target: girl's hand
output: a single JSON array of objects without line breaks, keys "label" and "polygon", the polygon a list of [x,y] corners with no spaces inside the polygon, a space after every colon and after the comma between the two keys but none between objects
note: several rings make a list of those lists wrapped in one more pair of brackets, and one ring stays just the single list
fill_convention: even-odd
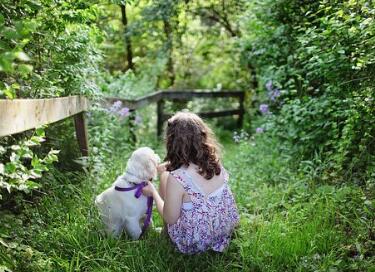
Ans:
[{"label": "girl's hand", "polygon": [[148,185],[143,188],[142,191],[143,195],[144,195],[148,197],[152,197],[154,193],[155,191],[156,193],[156,189],[154,185],[152,184],[154,183],[148,182]]},{"label": "girl's hand", "polygon": [[158,165],[157,167],[157,171],[159,175],[166,171],[166,166],[168,163],[169,162],[165,162],[163,163]]}]

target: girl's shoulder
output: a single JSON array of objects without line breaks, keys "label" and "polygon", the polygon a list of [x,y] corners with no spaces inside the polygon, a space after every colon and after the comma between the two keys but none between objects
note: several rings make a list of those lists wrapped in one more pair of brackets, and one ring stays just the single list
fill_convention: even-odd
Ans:
[{"label": "girl's shoulder", "polygon": [[173,179],[177,181],[179,183],[184,186],[186,185],[186,178],[187,180],[186,173],[186,167],[182,166],[178,168],[169,172]]},{"label": "girl's shoulder", "polygon": [[224,179],[227,183],[229,179],[229,173],[223,165],[221,162],[220,165],[219,163],[221,169],[221,173],[224,177]]},{"label": "girl's shoulder", "polygon": [[186,174],[186,167],[182,166],[178,168],[169,172],[172,176],[176,178],[177,177],[184,175],[185,172]]}]

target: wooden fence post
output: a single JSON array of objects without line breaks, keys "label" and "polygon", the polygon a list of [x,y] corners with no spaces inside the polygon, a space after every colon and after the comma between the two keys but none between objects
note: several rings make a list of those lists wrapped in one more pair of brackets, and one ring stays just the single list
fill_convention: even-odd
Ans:
[{"label": "wooden fence post", "polygon": [[129,130],[130,138],[133,144],[136,144],[137,140],[137,137],[135,133],[135,128],[136,114],[134,110],[131,115],[129,117]]},{"label": "wooden fence post", "polygon": [[244,103],[245,93],[243,92],[239,97],[239,111],[240,111],[239,113],[238,122],[237,124],[238,128],[242,128],[243,124],[244,110]]},{"label": "wooden fence post", "polygon": [[160,138],[162,134],[163,125],[164,119],[163,111],[164,105],[164,101],[165,100],[161,99],[157,102],[157,137]]},{"label": "wooden fence post", "polygon": [[82,112],[75,115],[74,116],[74,121],[75,125],[76,135],[81,152],[83,156],[88,156],[88,140],[87,125],[86,127],[84,112]]}]

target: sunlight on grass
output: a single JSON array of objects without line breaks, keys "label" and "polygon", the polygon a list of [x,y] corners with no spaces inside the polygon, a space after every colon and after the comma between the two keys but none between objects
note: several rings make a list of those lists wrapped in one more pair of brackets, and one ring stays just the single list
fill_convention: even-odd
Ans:
[{"label": "sunlight on grass", "polygon": [[[20,222],[12,222],[10,216],[3,228],[9,237],[18,236],[15,243],[10,245],[19,249],[13,257],[18,261],[17,271],[234,271],[324,270],[340,266],[339,258],[344,253],[347,242],[345,231],[349,226],[353,237],[362,231],[353,220],[342,221],[348,216],[348,208],[341,205],[349,198],[359,205],[363,202],[359,189],[337,189],[333,186],[324,185],[313,189],[303,180],[290,171],[287,158],[283,158],[274,150],[272,142],[260,139],[252,144],[242,143],[234,144],[224,139],[225,145],[224,164],[231,173],[231,182],[241,214],[241,223],[228,250],[223,255],[211,252],[194,256],[185,256],[176,252],[166,237],[151,229],[143,240],[131,242],[124,237],[118,240],[108,238],[103,234],[101,222],[93,205],[93,200],[96,194],[113,182],[116,175],[120,173],[125,161],[122,157],[113,161],[113,169],[109,169],[100,182],[83,174],[63,175],[55,170],[49,177],[48,195],[41,197],[39,203],[32,205],[25,204],[24,214],[19,218]],[[1,260],[9,265],[13,263],[4,249],[0,251]],[[158,214],[154,211],[154,224],[160,227],[162,224]]]}]

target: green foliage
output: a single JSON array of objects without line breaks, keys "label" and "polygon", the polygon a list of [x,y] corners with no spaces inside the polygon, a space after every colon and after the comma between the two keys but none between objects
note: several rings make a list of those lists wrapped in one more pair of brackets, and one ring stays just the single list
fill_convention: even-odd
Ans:
[{"label": "green foliage", "polygon": [[[102,91],[104,95],[130,99],[135,99],[153,92],[156,90],[157,79],[157,75],[159,68],[154,66],[154,71],[146,69],[140,73],[135,73],[130,70],[124,73],[112,75],[108,74],[105,77],[104,75],[101,83],[100,81],[100,86]],[[159,66],[163,66],[163,63],[159,63]]]},{"label": "green foliage", "polygon": [[89,139],[91,148],[91,156],[87,159],[90,161],[83,161],[85,166],[90,166],[90,174],[97,179],[98,184],[102,176],[106,174],[107,168],[113,160],[113,157],[123,154],[129,153],[134,143],[132,139],[135,128],[134,127],[134,120],[135,114],[129,112],[129,115],[122,116],[118,113],[125,107],[120,106],[116,109],[112,104],[112,108],[106,109],[99,105],[92,105],[93,107],[88,119],[90,139]]},{"label": "green foliage", "polygon": [[310,160],[318,153],[327,164],[326,178],[341,181],[349,176],[360,176],[365,179],[373,172],[375,151],[374,141],[375,129],[374,117],[375,99],[374,91],[375,61],[374,44],[375,28],[373,22],[375,7],[372,1],[349,1],[321,1],[317,2],[299,1],[256,1],[251,4],[248,11],[247,35],[244,35],[242,43],[244,57],[256,69],[260,82],[264,84],[272,80],[273,86],[281,89],[281,98],[277,101],[265,100],[264,88],[260,89],[260,99],[269,104],[275,116],[267,119],[271,121],[270,130],[283,139],[293,143],[295,158]]},{"label": "green foliage", "polygon": [[[114,240],[105,236],[96,210],[93,204],[93,196],[111,184],[115,178],[121,171],[130,152],[124,153],[113,153],[111,159],[104,161],[105,170],[100,174],[100,178],[86,175],[82,173],[60,172],[55,170],[43,177],[48,194],[38,199],[37,203],[22,202],[23,212],[17,216],[5,210],[0,211],[0,215],[3,220],[0,229],[2,236],[0,243],[0,259],[6,267],[15,271],[128,271],[303,271],[325,271],[329,270],[346,271],[366,271],[375,265],[372,257],[374,241],[372,235],[374,194],[355,185],[344,184],[340,187],[319,184],[300,173],[292,171],[289,166],[291,158],[279,153],[277,147],[279,143],[263,134],[250,140],[245,138],[236,143],[227,140],[225,144],[224,165],[231,172],[230,181],[241,215],[241,223],[234,236],[228,250],[221,254],[211,252],[190,256],[177,253],[167,238],[159,233],[155,229],[151,229],[144,238],[138,241],[130,241],[123,237],[119,240]],[[154,227],[161,227],[163,223],[158,215],[154,210]]]},{"label": "green foliage", "polygon": [[[95,24],[99,14],[98,5],[85,1],[7,1],[0,2],[0,99],[59,97],[78,94],[93,98],[99,96],[99,89],[96,83],[99,72],[99,66],[101,62],[101,53],[98,47],[103,38],[102,34]],[[57,159],[57,153],[52,150],[45,158],[40,145],[45,136],[38,136],[39,130],[36,130],[36,134],[29,139],[27,135],[3,138],[0,147],[4,151],[1,155],[3,171],[0,176],[1,188],[28,191],[41,185],[30,180],[40,178],[42,173],[47,170],[51,163]],[[31,151],[30,145],[39,146]],[[57,150],[65,147],[55,146]],[[59,128],[63,131],[68,131],[64,128]]]},{"label": "green foliage", "polygon": [[24,97],[49,97],[64,96],[74,94],[84,94],[90,96],[97,94],[99,89],[95,86],[95,77],[98,72],[98,67],[101,57],[96,44],[102,41],[102,35],[94,23],[97,18],[98,11],[96,6],[82,1],[69,2],[35,1],[27,1],[14,3],[13,1],[3,1],[0,5],[0,36],[3,40],[0,44],[0,76],[2,80],[0,84],[1,96],[9,98]]},{"label": "green foliage", "polygon": [[[56,150],[51,150],[41,159],[31,148],[39,147],[45,140],[45,134],[44,129],[40,128],[35,130],[35,132],[31,137],[9,147],[4,147],[0,145],[0,157],[2,162],[0,164],[0,188],[5,188],[10,193],[13,189],[27,192],[31,189],[38,188],[40,185],[34,181],[34,180],[42,177],[42,173],[48,171],[52,164],[58,160],[57,155],[60,151]],[[9,161],[4,161],[3,158],[9,158]],[[1,200],[1,193],[0,198]]]},{"label": "green foliage", "polygon": [[[50,126],[46,133],[40,130],[0,139],[0,188],[12,190],[13,195],[0,201],[0,271],[183,271],[362,271],[374,269],[375,118],[374,73],[375,58],[374,43],[374,2],[365,0],[325,1],[270,0],[238,1],[227,0],[189,1],[135,1],[115,0],[107,1],[55,1],[47,0],[17,1],[3,0],[0,4],[0,99],[55,97],[80,94],[88,96],[93,102],[88,117],[90,156],[77,159],[77,146],[71,120]],[[100,98],[107,95],[132,98],[144,95],[158,88],[247,89],[257,87],[248,104],[251,117],[257,115],[260,102],[262,118],[253,118],[244,127],[258,127],[254,136],[244,131],[234,134],[234,142],[226,140],[223,159],[226,167],[231,173],[231,183],[241,214],[241,223],[227,252],[218,255],[210,252],[196,256],[186,256],[176,253],[169,241],[153,229],[141,241],[113,240],[105,237],[93,203],[93,196],[109,186],[124,167],[127,158],[136,145],[147,145],[164,152],[154,137],[155,109],[151,107],[133,113],[118,103],[104,107]],[[223,99],[212,101],[197,101],[178,104],[194,111],[218,110],[237,105],[235,100]],[[72,172],[72,158],[82,166],[85,172]],[[127,56],[130,45],[133,55],[134,69],[130,71]],[[154,221],[156,227],[163,226],[161,218],[155,212]],[[126,5],[127,26],[122,16],[120,5]],[[51,167],[57,156],[55,149],[61,149],[57,166]],[[166,103],[171,112],[177,109],[177,105]],[[226,120],[219,119],[218,124],[226,128]],[[42,186],[41,191],[30,190]],[[24,191],[30,192],[25,198]]]}]

